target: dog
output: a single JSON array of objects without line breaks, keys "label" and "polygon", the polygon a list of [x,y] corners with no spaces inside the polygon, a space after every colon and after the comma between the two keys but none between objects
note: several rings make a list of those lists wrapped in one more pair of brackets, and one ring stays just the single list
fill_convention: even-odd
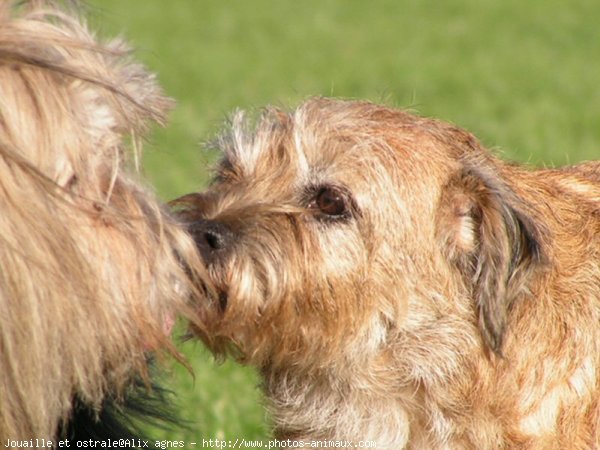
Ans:
[{"label": "dog", "polygon": [[255,120],[236,113],[231,126],[214,144],[223,154],[207,191],[185,195],[173,204],[194,238],[207,268],[194,331],[218,356],[229,355],[259,370],[276,437],[291,446],[312,445],[315,441],[369,443],[388,449],[590,449],[600,445],[599,365],[600,353],[600,163],[590,162],[565,168],[536,170],[503,161],[486,150],[472,134],[448,123],[367,102],[313,98],[291,112],[269,107]]},{"label": "dog", "polygon": [[58,7],[52,2],[1,2],[0,11],[0,312],[0,442],[7,447],[33,446],[31,439],[57,446],[57,439],[132,437],[136,428],[126,411],[157,414],[163,392],[152,388],[150,360],[161,361],[171,356],[181,359],[170,338],[170,327],[177,314],[186,314],[194,271],[201,264],[193,241],[140,178],[138,168],[142,139],[153,123],[163,124],[173,101],[164,96],[153,75],[132,59],[125,43],[117,39],[104,43],[94,38],[77,12]]}]

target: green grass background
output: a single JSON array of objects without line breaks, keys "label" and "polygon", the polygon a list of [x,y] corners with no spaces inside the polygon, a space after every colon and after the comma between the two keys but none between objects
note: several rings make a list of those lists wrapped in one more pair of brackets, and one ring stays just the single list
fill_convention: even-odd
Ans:
[{"label": "green grass background", "polygon": [[[414,110],[459,124],[475,133],[485,144],[509,158],[537,165],[556,165],[600,157],[600,2],[593,0],[455,0],[397,0],[375,1],[351,0],[97,0],[88,2],[93,25],[103,37],[121,33],[135,46],[137,56],[156,72],[167,93],[178,101],[168,128],[154,132],[145,154],[144,165],[147,177],[164,200],[203,188],[207,179],[207,168],[216,156],[201,150],[200,143],[216,134],[227,114],[237,108],[256,108],[265,104],[292,105],[311,95],[368,99]],[[267,438],[268,426],[254,372],[229,363],[217,366],[198,343],[181,345],[194,367],[195,379],[176,366],[167,383],[174,388],[183,416],[191,421],[191,431],[171,433],[168,437],[190,441],[202,438]]]}]

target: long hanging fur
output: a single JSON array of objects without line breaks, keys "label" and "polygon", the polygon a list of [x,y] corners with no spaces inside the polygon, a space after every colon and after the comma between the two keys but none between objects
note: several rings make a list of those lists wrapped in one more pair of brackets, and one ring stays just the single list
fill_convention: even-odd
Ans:
[{"label": "long hanging fur", "polygon": [[84,410],[94,424],[105,416],[107,402],[115,401],[117,411],[132,382],[143,380],[142,390],[149,389],[147,350],[178,356],[169,338],[169,324],[178,313],[187,314],[186,294],[192,289],[188,281],[199,265],[192,243],[137,175],[142,141],[152,123],[163,124],[172,102],[163,95],[153,75],[131,58],[128,47],[120,40],[99,42],[76,13],[62,9],[49,1],[1,2],[0,14],[0,439],[55,438],[69,428],[69,421]]}]

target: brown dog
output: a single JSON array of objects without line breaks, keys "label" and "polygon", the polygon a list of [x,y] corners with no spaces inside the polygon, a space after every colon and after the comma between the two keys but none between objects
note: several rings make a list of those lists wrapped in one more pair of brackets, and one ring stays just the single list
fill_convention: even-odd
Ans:
[{"label": "brown dog", "polygon": [[377,448],[453,449],[590,449],[600,444],[599,368],[600,342],[600,164],[589,163],[563,169],[535,171],[500,161],[480,146],[472,135],[451,125],[368,103],[312,99],[292,113],[268,109],[252,131],[241,114],[235,117],[232,130],[217,142],[224,154],[209,191],[180,198],[181,215],[189,224],[208,269],[207,300],[198,307],[202,326],[196,331],[216,353],[230,352],[243,362],[260,368],[273,417],[276,437],[295,440],[344,439],[377,441]]},{"label": "brown dog", "polygon": [[175,354],[167,329],[174,315],[185,310],[192,268],[201,265],[191,238],[169,217],[152,192],[139,181],[136,168],[140,139],[152,122],[163,122],[171,101],[163,96],[153,76],[129,58],[126,46],[118,40],[100,44],[75,15],[55,9],[50,2],[0,2],[0,443],[7,447],[38,447],[60,438],[106,438],[131,437],[130,431],[113,420],[123,412],[124,399],[140,379],[143,392],[148,385],[148,349],[163,349]]}]

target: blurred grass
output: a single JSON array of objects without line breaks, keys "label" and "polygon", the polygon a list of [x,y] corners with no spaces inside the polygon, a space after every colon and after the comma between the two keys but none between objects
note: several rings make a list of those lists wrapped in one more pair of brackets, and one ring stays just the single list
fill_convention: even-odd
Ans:
[{"label": "blurred grass", "polygon": [[[382,101],[454,122],[474,132],[487,146],[502,152],[506,157],[536,164],[555,165],[599,157],[600,140],[600,2],[593,0],[506,0],[501,2],[493,0],[386,0],[367,2],[360,0],[249,1],[219,0],[97,0],[89,2],[94,25],[106,37],[121,31],[136,48],[136,55],[156,72],[167,93],[178,101],[168,128],[156,132],[146,150],[144,164],[147,176],[164,200],[202,188],[207,180],[207,167],[216,157],[200,150],[199,143],[215,134],[227,113],[236,108],[254,108],[269,103],[292,105],[313,94]],[[254,373],[230,363],[216,367],[200,346],[188,344],[182,347],[194,365],[196,380],[179,368],[172,374],[184,417],[191,419],[194,428],[185,438],[235,437],[257,438],[268,434]]]}]

